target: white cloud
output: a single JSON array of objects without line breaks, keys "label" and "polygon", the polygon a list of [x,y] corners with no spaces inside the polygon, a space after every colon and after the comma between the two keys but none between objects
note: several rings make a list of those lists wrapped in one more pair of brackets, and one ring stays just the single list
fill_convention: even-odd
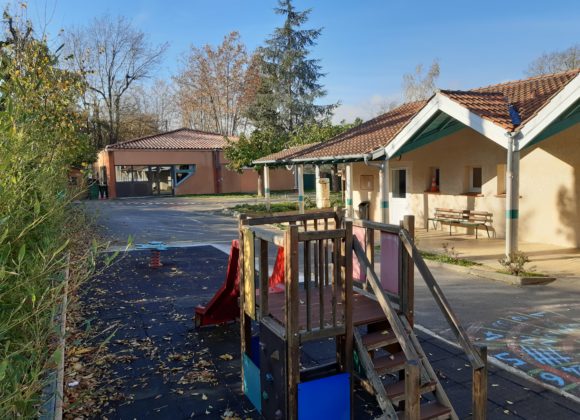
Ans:
[{"label": "white cloud", "polygon": [[400,95],[394,95],[384,96],[376,94],[365,99],[365,100],[354,103],[342,103],[335,111],[332,119],[334,123],[338,123],[343,120],[347,122],[353,122],[358,117],[365,121],[378,115],[386,105],[394,101],[400,101]]}]

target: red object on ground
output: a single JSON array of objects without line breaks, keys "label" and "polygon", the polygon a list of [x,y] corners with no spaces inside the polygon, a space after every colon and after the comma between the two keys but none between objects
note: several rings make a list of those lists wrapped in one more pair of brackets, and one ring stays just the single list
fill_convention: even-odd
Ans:
[{"label": "red object on ground", "polygon": [[154,268],[158,268],[162,267],[162,264],[160,260],[160,251],[158,250],[152,249],[151,251],[149,267]]},{"label": "red object on ground", "polygon": [[238,240],[233,240],[230,252],[227,269],[225,282],[206,306],[199,306],[195,308],[195,323],[197,327],[221,324],[236,320],[240,314],[240,310],[238,300],[240,294],[239,287],[239,255],[240,249]]}]

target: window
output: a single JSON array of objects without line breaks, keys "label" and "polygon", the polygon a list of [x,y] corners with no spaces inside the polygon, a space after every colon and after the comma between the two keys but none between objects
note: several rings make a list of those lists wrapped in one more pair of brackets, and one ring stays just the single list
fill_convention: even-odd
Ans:
[{"label": "window", "polygon": [[175,168],[175,182],[177,186],[196,172],[196,165],[194,164],[188,164],[184,165],[176,165]]},{"label": "window", "polygon": [[429,177],[427,181],[428,185],[427,186],[427,191],[430,192],[439,192],[440,190],[440,169],[436,167],[431,167],[429,173]]},{"label": "window", "polygon": [[407,173],[406,169],[396,169],[392,171],[393,177],[393,189],[392,198],[406,198],[407,182],[406,172]]},{"label": "window", "polygon": [[470,169],[469,192],[480,193],[481,193],[482,189],[483,178],[482,175],[482,168],[480,167],[472,167]]},{"label": "window", "polygon": [[506,194],[506,164],[498,164],[497,167],[497,195],[502,195]]},{"label": "window", "polygon": [[130,182],[132,182],[132,166],[122,165],[120,166],[115,166],[115,170],[116,180],[117,183]]},{"label": "window", "polygon": [[361,175],[360,178],[360,188],[361,190],[372,191],[374,190],[374,177],[371,175]]}]

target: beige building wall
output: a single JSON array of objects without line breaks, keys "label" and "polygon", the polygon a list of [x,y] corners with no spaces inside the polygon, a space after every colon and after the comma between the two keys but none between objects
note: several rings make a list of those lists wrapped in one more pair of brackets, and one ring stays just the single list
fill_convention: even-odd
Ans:
[{"label": "beige building wall", "polygon": [[[433,216],[436,207],[485,211],[493,213],[493,226],[498,237],[505,236],[505,195],[503,190],[504,166],[506,155],[505,149],[471,129],[466,128],[453,134],[405,154],[399,159],[391,159],[389,163],[390,171],[390,194],[389,198],[391,223],[397,224],[393,200],[393,182],[392,169],[406,168],[409,174],[409,183],[407,187],[408,213],[416,216],[416,227],[423,228],[427,227],[427,218]],[[353,168],[353,204],[356,211],[361,201],[371,200],[371,219],[380,221],[379,168],[372,166],[368,166],[363,163],[354,163]],[[481,194],[469,194],[469,167],[482,167],[483,183]],[[433,168],[440,168],[440,193],[427,192],[430,188]],[[473,231],[460,227],[453,227],[452,231],[459,233]],[[369,188],[369,177],[372,177],[372,188]],[[448,225],[442,228],[449,230]],[[498,171],[500,175],[498,184]]]},{"label": "beige building wall", "polygon": [[567,247],[580,247],[580,123],[549,138],[530,148],[521,152],[520,173],[520,240],[524,242],[534,242],[552,244]]},{"label": "beige building wall", "polygon": [[[213,151],[159,151],[137,150],[117,150],[109,152],[101,151],[98,156],[96,166],[97,171],[100,166],[107,166],[111,196],[115,198],[114,189],[114,165],[159,165],[196,164],[196,173],[185,180],[175,188],[175,195],[196,194],[212,194],[217,192],[224,193],[244,192],[253,193],[257,191],[258,179],[256,171],[249,169],[239,173],[226,169],[227,162],[222,151],[218,152],[219,163],[217,172],[220,176],[216,181],[215,174]],[[284,169],[270,170],[271,181],[270,185],[271,191],[280,190],[289,190],[293,188],[294,182],[292,173]],[[110,162],[110,155],[114,156],[114,163]]]},{"label": "beige building wall", "polygon": [[[427,218],[432,217],[436,208],[468,209],[491,212],[493,216],[493,227],[498,238],[505,238],[505,164],[507,157],[507,150],[472,130],[467,128],[417,149],[389,162],[390,169],[405,168],[409,171],[410,182],[407,189],[408,213],[415,215],[417,227],[423,228],[427,226]],[[580,123],[549,138],[521,153],[520,168],[520,201],[519,238],[520,242],[544,243],[567,247],[580,247]],[[379,168],[361,163],[353,163],[353,204],[357,218],[360,201],[371,201],[371,220],[380,221]],[[483,179],[482,194],[468,193],[470,167],[481,167]],[[430,187],[433,168],[440,168],[440,193],[427,192]],[[391,223],[398,223],[393,212],[393,177],[390,173],[390,187]],[[474,233],[472,229],[452,227],[453,233]],[[441,228],[448,232],[449,226],[445,225]]]}]

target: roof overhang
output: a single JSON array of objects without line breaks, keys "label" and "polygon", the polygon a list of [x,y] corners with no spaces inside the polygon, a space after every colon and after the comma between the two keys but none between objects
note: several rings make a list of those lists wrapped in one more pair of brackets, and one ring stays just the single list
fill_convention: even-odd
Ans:
[{"label": "roof overhang", "polygon": [[557,94],[528,122],[524,126],[520,131],[521,135],[521,139],[519,143],[519,149],[525,147],[534,141],[536,137],[540,135],[553,122],[554,122],[580,99],[580,72]]}]

